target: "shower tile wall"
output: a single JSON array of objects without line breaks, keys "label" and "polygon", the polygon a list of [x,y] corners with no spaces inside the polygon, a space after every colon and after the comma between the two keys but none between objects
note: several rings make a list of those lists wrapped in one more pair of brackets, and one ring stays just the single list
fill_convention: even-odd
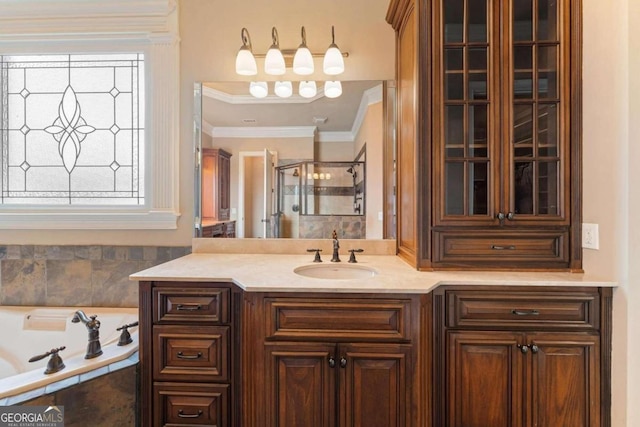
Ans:
[{"label": "shower tile wall", "polygon": [[138,307],[138,293],[137,282],[129,280],[128,275],[190,253],[191,247],[110,246],[56,246],[9,245],[0,247],[0,305],[75,306]]},{"label": "shower tile wall", "polygon": [[300,216],[299,238],[315,238],[330,239],[332,235],[333,230],[336,230],[339,238],[350,239],[362,239],[366,238],[366,224],[364,216]]}]

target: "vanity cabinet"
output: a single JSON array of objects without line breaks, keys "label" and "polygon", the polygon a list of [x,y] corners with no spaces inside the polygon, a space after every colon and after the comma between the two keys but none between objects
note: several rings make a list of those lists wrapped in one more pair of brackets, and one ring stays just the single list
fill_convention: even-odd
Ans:
[{"label": "vanity cabinet", "polygon": [[201,181],[202,221],[211,220],[222,221],[229,220],[230,216],[230,162],[231,154],[221,149],[202,148],[202,177]]},{"label": "vanity cabinet", "polygon": [[403,218],[400,209],[399,253],[419,268],[430,269],[526,268],[533,269],[580,270],[581,106],[581,21],[579,0],[437,0],[391,0],[387,19],[397,31],[398,119],[398,205],[409,200],[407,217]]},{"label": "vanity cabinet", "polygon": [[434,426],[577,426],[610,426],[610,396],[611,290],[602,288],[538,288],[468,287],[440,287],[434,292],[435,352],[435,382],[437,388],[446,392],[436,396],[436,415]]},{"label": "vanity cabinet", "polygon": [[238,353],[238,338],[237,321],[239,304],[235,303],[238,293],[232,284],[224,283],[141,282],[139,291],[140,307],[140,361],[141,383],[141,426],[183,426],[194,425],[227,426],[235,425],[239,418],[237,400],[234,396],[239,393],[239,364],[235,359]]},{"label": "vanity cabinet", "polygon": [[369,294],[333,296],[314,294],[308,296],[273,294],[267,294],[260,298],[256,307],[263,307],[263,345],[262,364],[264,371],[264,383],[256,380],[257,391],[256,400],[262,399],[263,414],[257,414],[258,426],[345,426],[360,425],[385,427],[422,425],[420,421],[427,416],[428,405],[418,405],[420,361],[418,357],[418,349],[423,339],[419,327],[421,307],[427,305],[428,296],[393,296],[377,297]]}]

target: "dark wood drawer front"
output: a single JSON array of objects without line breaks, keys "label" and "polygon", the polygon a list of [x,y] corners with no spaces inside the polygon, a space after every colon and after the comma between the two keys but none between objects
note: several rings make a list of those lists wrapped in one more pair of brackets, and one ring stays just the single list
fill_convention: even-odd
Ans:
[{"label": "dark wood drawer front", "polygon": [[410,338],[410,302],[406,300],[396,300],[392,299],[384,300],[329,299],[317,298],[312,299],[282,298],[267,298],[268,327],[269,335],[273,338],[294,339],[300,337],[326,339],[352,339],[401,340]]},{"label": "dark wood drawer front", "polygon": [[569,255],[563,240],[567,238],[567,233],[561,232],[551,232],[547,233],[541,232],[531,233],[525,232],[514,234],[476,234],[470,235],[466,233],[448,232],[436,232],[435,237],[435,245],[434,256],[436,262],[457,264],[456,265],[474,264],[485,261],[495,264],[496,261],[507,263],[511,262],[518,263],[524,262],[567,263]]},{"label": "dark wood drawer front", "polygon": [[195,327],[163,325],[154,327],[154,348],[158,350],[154,355],[154,379],[159,380],[214,381],[227,381],[229,377],[229,327],[225,326]]},{"label": "dark wood drawer front", "polygon": [[154,299],[154,318],[157,323],[180,322],[194,322],[229,323],[229,312],[230,290],[226,288],[175,289],[167,288],[153,289]]},{"label": "dark wood drawer front", "polygon": [[154,426],[187,426],[194,425],[217,426],[229,426],[229,385],[223,385],[188,384],[183,385],[167,384],[159,384],[154,386]]},{"label": "dark wood drawer front", "polygon": [[447,318],[447,326],[453,328],[479,328],[500,327],[509,328],[530,327],[560,329],[591,328],[595,329],[599,328],[598,315],[598,294],[571,292],[553,292],[548,294],[531,292],[513,292],[505,293],[485,291],[447,291],[446,296]]}]

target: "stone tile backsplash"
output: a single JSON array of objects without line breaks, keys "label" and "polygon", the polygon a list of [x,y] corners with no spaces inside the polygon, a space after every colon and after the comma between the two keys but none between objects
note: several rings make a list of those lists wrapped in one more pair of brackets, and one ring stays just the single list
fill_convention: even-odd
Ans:
[{"label": "stone tile backsplash", "polygon": [[137,282],[129,281],[128,275],[164,262],[183,256],[191,252],[191,247],[117,246],[70,246],[0,245],[0,305],[71,306],[138,307],[138,295]]}]

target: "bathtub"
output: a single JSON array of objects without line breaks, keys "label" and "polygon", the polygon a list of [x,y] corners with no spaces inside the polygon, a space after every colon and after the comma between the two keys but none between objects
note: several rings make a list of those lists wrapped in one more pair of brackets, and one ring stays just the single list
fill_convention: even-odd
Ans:
[{"label": "bathtub", "polygon": [[[0,399],[44,388],[49,384],[99,369],[130,357],[138,350],[138,326],[129,328],[133,342],[125,346],[117,346],[120,334],[115,328],[138,321],[138,308],[50,307],[0,306]],[[85,359],[89,332],[83,323],[72,323],[71,320],[76,310],[83,310],[88,316],[95,315],[101,323],[99,331],[103,355],[90,359]],[[44,374],[49,357],[36,362],[27,362],[32,357],[62,346],[67,347],[58,353],[65,363],[65,368],[53,374]]]}]

